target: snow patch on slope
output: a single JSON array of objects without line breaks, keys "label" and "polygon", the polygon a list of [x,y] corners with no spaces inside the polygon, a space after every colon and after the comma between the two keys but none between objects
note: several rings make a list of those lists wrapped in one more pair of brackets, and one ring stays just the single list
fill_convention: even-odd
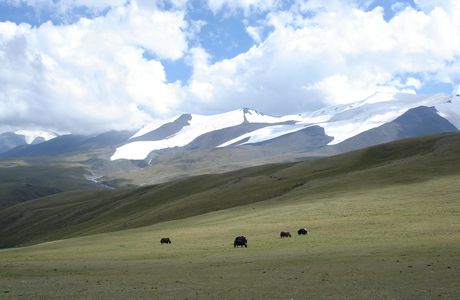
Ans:
[{"label": "snow patch on slope", "polygon": [[371,116],[364,117],[360,116],[352,120],[341,120],[333,122],[329,122],[318,124],[320,126],[324,128],[326,135],[333,137],[333,140],[327,145],[332,145],[340,143],[350,138],[363,132],[377,127],[388,122],[391,122],[405,112],[405,110],[398,110],[396,111],[391,111]]},{"label": "snow patch on slope", "polygon": [[303,119],[301,115],[296,115],[276,116],[272,116],[263,114],[251,109],[244,109],[245,115],[247,122],[252,123],[266,123],[270,124],[275,123],[281,123],[291,121],[302,121]]},{"label": "snow patch on slope", "polygon": [[51,132],[35,130],[18,130],[14,132],[15,134],[24,136],[25,140],[27,144],[31,144],[36,138],[42,138],[46,141],[50,140],[58,136],[56,135],[58,134]]},{"label": "snow patch on slope", "polygon": [[156,120],[146,125],[138,131],[132,136],[128,139],[131,139],[142,136],[146,134],[159,128],[165,124],[175,121],[179,116],[173,118],[165,120]]},{"label": "snow patch on slope", "polygon": [[442,116],[447,119],[456,127],[460,129],[460,97],[449,97],[444,94],[437,94],[428,96],[424,95],[407,94],[390,92],[377,92],[369,97],[361,101],[349,104],[340,105],[324,108],[309,114],[297,115],[296,123],[292,125],[286,125],[272,126],[256,130],[245,134],[218,146],[223,147],[231,145],[244,140],[241,145],[261,142],[276,138],[280,136],[300,130],[308,126],[315,125],[321,126],[325,130],[325,134],[334,138],[328,145],[338,144],[356,135],[394,120],[403,114],[409,109],[420,106],[435,107]]},{"label": "snow patch on slope", "polygon": [[[387,99],[383,101],[374,101],[370,98],[352,105],[347,109],[340,112],[333,116],[329,121],[318,125],[325,129],[326,134],[334,138],[328,145],[332,145],[340,143],[356,135],[389,122],[393,121],[407,111],[412,108],[421,106],[434,107],[446,102],[447,95],[441,94],[437,94],[429,96],[424,95],[404,94],[394,94],[392,99]],[[451,108],[445,110],[450,112]],[[378,93],[376,96],[380,96]]]},{"label": "snow patch on slope", "polygon": [[248,139],[239,145],[257,143],[269,140],[291,133],[304,129],[306,126],[302,124],[294,124],[292,125],[277,125],[265,127],[245,134],[224,143],[217,147],[225,147],[236,143],[243,140]]},{"label": "snow patch on slope", "polygon": [[[212,116],[193,115],[189,125],[183,128],[177,133],[165,139],[157,141],[147,141],[133,142],[118,148],[111,159],[144,159],[151,151],[175,147],[184,147],[200,135],[213,131],[242,124],[243,122],[273,124],[241,135],[218,146],[223,147],[235,144],[250,144],[264,142],[291,133],[301,130],[309,126],[318,125],[325,129],[325,134],[334,138],[328,145],[337,144],[365,131],[372,129],[394,120],[410,109],[421,106],[435,107],[439,115],[445,118],[460,130],[460,96],[453,97],[442,94],[429,95],[401,94],[386,92],[378,92],[363,100],[355,103],[329,107],[307,114],[292,115],[277,117],[262,114],[250,109],[243,109]],[[137,137],[156,129],[165,123],[147,125],[132,137]],[[275,125],[275,123],[292,122],[289,124]]]},{"label": "snow patch on slope", "polygon": [[324,128],[326,134],[334,138],[330,144],[339,143],[348,138],[355,135],[378,126],[390,120],[397,118],[403,111],[399,110],[381,113],[376,115],[373,109],[367,109],[368,106],[380,107],[382,111],[389,107],[389,101],[393,101],[396,94],[389,92],[377,92],[364,100],[354,103],[323,108],[309,114],[295,115],[295,119],[290,116],[286,116],[286,120],[294,120],[297,122],[292,125],[284,125],[272,126],[256,130],[245,134],[220,145],[219,147],[229,146],[243,140],[246,140],[239,145],[257,143],[270,140],[280,136],[298,131],[312,125],[318,125]]},{"label": "snow patch on slope", "polygon": [[440,103],[436,104],[435,107],[437,110],[439,115],[444,118],[448,120],[451,123],[458,129],[460,130],[460,95],[457,95],[445,100]]},{"label": "snow patch on slope", "polygon": [[208,116],[191,114],[192,118],[189,122],[189,125],[184,127],[181,131],[165,139],[156,141],[141,141],[129,143],[118,148],[116,150],[110,160],[123,159],[129,159],[138,160],[145,159],[150,152],[157,150],[176,147],[182,147],[190,143],[199,136],[208,132],[238,125],[244,122],[244,115],[241,110],[236,110],[230,112],[221,114]]}]

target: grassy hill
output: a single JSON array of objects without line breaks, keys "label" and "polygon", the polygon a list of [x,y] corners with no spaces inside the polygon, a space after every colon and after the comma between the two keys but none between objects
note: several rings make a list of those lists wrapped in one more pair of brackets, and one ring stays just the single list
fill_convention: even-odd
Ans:
[{"label": "grassy hill", "polygon": [[27,160],[21,159],[0,160],[0,209],[9,206],[22,202],[52,194],[59,193],[65,191],[87,189],[94,189],[99,186],[87,180],[84,175],[89,175],[88,171],[81,165],[74,163],[63,163],[41,158],[43,159],[31,159]]},{"label": "grassy hill", "polygon": [[[179,299],[392,299],[459,299],[460,250],[460,135],[452,134],[401,141],[317,161],[263,166],[225,174],[195,177],[162,185],[118,191],[71,193],[64,197],[58,195],[13,206],[1,212],[0,220],[23,213],[28,214],[1,224],[1,240],[11,243],[29,243],[61,237],[74,238],[18,248],[0,250],[0,293],[7,298],[86,298],[109,299],[144,298]],[[303,226],[310,230],[309,236],[280,239],[278,232],[287,230],[293,233]],[[249,240],[249,248],[234,249],[232,243],[235,236],[244,234]],[[172,239],[172,245],[160,245],[159,239],[166,236]],[[10,239],[15,234],[22,236],[18,240]],[[85,216],[89,211],[96,211],[92,216]]]},{"label": "grassy hill", "polygon": [[265,165],[222,174],[197,176],[162,184],[133,189],[105,190],[63,193],[15,205],[0,211],[0,248],[92,234],[134,228],[187,217],[277,198],[281,201],[289,199],[292,193],[302,193],[308,197],[326,194],[365,191],[393,185],[421,182],[440,177],[460,173],[460,134],[451,134],[431,137],[411,139],[378,146],[333,157],[320,160],[291,163]]},{"label": "grassy hill", "polygon": [[[108,158],[109,149],[101,148],[90,149],[82,148],[75,152],[51,156],[42,156],[11,158],[0,158],[0,209],[8,206],[53,194],[69,191],[92,189],[107,189],[107,187],[99,183],[100,179],[104,174],[113,173],[134,173],[141,170],[146,163],[126,160],[121,161],[111,162]],[[114,179],[120,184],[127,186],[133,186],[123,178]],[[92,138],[84,140],[86,144],[91,145]],[[93,181],[98,178],[98,183]],[[103,138],[100,143],[104,142]]]},{"label": "grassy hill", "polygon": [[106,172],[101,180],[110,185],[120,187],[128,185],[149,185],[167,182],[187,177],[208,174],[216,174],[229,172],[245,168],[275,163],[291,162],[309,159],[315,159],[332,155],[330,152],[325,153],[309,152],[292,152],[277,154],[271,152],[266,149],[253,146],[247,146],[243,147],[239,147],[204,149],[181,151],[175,151],[171,150],[157,155],[152,155],[153,157],[148,166],[138,169],[134,172],[127,172],[123,170],[112,172]]}]

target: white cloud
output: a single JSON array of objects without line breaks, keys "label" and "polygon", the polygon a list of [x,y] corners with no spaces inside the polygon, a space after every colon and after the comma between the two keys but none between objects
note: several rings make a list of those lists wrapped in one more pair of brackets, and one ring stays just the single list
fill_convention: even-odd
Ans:
[{"label": "white cloud", "polygon": [[311,93],[324,101],[325,103],[330,105],[347,103],[366,98],[376,90],[375,86],[371,89],[372,83],[365,80],[352,80],[347,76],[340,74],[336,74],[327,77],[311,85],[304,87],[307,93]]},{"label": "white cloud", "polygon": [[[50,22],[34,27],[27,25],[0,21],[0,125],[40,127],[64,131],[81,132],[138,127],[153,117],[166,117],[181,112],[214,113],[242,107],[252,107],[267,113],[276,114],[306,112],[327,105],[357,101],[379,90],[414,92],[430,80],[458,85],[460,69],[460,2],[452,0],[440,1],[416,1],[421,10],[399,5],[397,14],[390,21],[383,19],[383,9],[378,7],[371,11],[362,10],[362,1],[328,0],[297,0],[289,10],[278,11],[283,1],[241,0],[206,0],[213,13],[243,11],[247,16],[264,12],[268,15],[251,23],[245,22],[247,32],[255,43],[249,50],[234,57],[211,63],[213,53],[209,53],[198,42],[190,49],[189,42],[196,37],[207,20],[187,20],[187,0],[136,0],[127,4],[123,1],[67,1],[9,0],[17,3],[26,2],[40,10],[40,5],[59,5],[63,13],[83,5],[95,11],[109,10],[102,15],[91,19],[83,18],[70,25],[54,25]],[[194,70],[188,84],[168,83],[162,61],[183,59]]]},{"label": "white cloud", "polygon": [[[422,80],[435,80],[454,83],[460,63],[460,20],[457,16],[460,9],[460,2],[450,1],[449,10],[438,7],[425,12],[406,7],[389,21],[384,20],[382,8],[378,7],[370,11],[363,11],[356,3],[336,0],[331,2],[331,8],[324,5],[324,1],[301,1],[289,11],[269,13],[267,21],[274,29],[264,41],[238,56],[211,64],[203,64],[195,70],[189,86],[193,100],[204,110],[223,110],[243,106],[249,106],[270,113],[286,113],[312,110],[328,104],[343,103],[360,100],[378,90],[396,90],[412,92],[423,85]],[[306,11],[314,11],[313,17],[309,14],[305,15]]]},{"label": "white cloud", "polygon": [[248,26],[247,25],[246,30],[249,36],[253,39],[255,43],[259,43],[262,41],[261,32],[263,29],[262,27],[258,26]]},{"label": "white cloud", "polygon": [[23,6],[23,5],[31,7],[35,10],[38,15],[40,15],[45,12],[47,14],[64,18],[71,16],[71,14],[75,12],[75,9],[80,8],[85,8],[87,13],[98,14],[110,8],[124,6],[127,2],[127,0],[58,0],[60,1],[52,0],[6,0],[7,4],[15,6]]},{"label": "white cloud", "polygon": [[410,7],[410,5],[408,3],[404,2],[396,2],[391,5],[392,12],[398,13],[402,11],[408,7]]},{"label": "white cloud", "polygon": [[186,7],[188,0],[137,0],[133,1],[127,0],[5,0],[6,4],[17,6],[26,5],[39,10],[47,10],[51,13],[57,13],[64,14],[77,8],[85,8],[95,13],[103,11],[110,8],[125,6],[131,2],[134,2],[143,8],[151,9],[154,8],[161,8],[169,6],[175,9],[183,9]]},{"label": "white cloud", "polygon": [[410,77],[408,78],[407,79],[405,85],[408,87],[414,87],[416,89],[420,89],[422,85],[422,82],[416,78]]},{"label": "white cloud", "polygon": [[225,9],[230,9],[228,10],[233,11],[241,10],[247,15],[253,12],[260,12],[272,10],[280,6],[282,2],[281,0],[207,0],[207,4],[210,9],[215,13],[222,11]]},{"label": "white cloud", "polygon": [[428,12],[436,8],[448,9],[454,6],[455,6],[455,2],[459,2],[455,0],[414,0],[415,5],[421,9],[426,12]]},{"label": "white cloud", "polygon": [[[82,19],[74,24],[57,26],[49,22],[34,28],[24,24],[18,25],[7,22],[0,23],[0,120],[0,125],[49,128],[63,131],[82,132],[139,127],[152,117],[170,113],[180,105],[181,92],[179,83],[166,83],[165,71],[159,59],[175,60],[183,57],[187,50],[186,30],[187,24],[184,20],[184,13],[180,11],[162,11],[155,9],[140,8],[138,3],[134,1],[129,5],[113,8],[106,15],[92,19]],[[158,59],[148,60],[143,55],[146,51]]]}]

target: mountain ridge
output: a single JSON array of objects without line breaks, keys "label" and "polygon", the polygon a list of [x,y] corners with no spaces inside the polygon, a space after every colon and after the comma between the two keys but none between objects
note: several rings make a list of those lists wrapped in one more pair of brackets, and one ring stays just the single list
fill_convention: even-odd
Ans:
[{"label": "mountain ridge", "polygon": [[[200,144],[202,148],[209,148],[235,146],[240,146],[265,142],[302,130],[311,126],[318,126],[324,129],[325,135],[333,138],[327,145],[336,145],[364,132],[394,121],[413,108],[422,107],[433,107],[440,118],[447,120],[457,131],[460,127],[460,97],[437,94],[427,96],[407,94],[377,93],[361,101],[349,104],[329,107],[307,114],[289,115],[277,117],[263,114],[252,109],[245,108],[221,114],[208,116],[192,114],[185,114],[173,121],[166,123],[155,128],[150,124],[139,131],[125,144],[117,148],[111,159],[146,159],[151,152],[155,151],[178,148],[195,148],[193,144]],[[174,131],[163,132],[161,128],[172,127],[179,122],[180,126],[176,126]],[[208,143],[205,147],[203,142],[199,143],[197,139],[204,139],[203,135],[207,135]],[[395,136],[387,140],[382,140],[381,143],[397,139],[399,137]],[[162,138],[149,139],[149,135]],[[438,131],[427,133],[443,132],[441,127]],[[222,136],[225,131],[227,137],[222,139]],[[216,144],[215,140],[219,140],[222,144]],[[146,128],[153,130],[147,132]]]},{"label": "mountain ridge", "polygon": [[20,146],[29,145],[33,145],[48,141],[60,135],[52,131],[34,130],[17,130],[15,131],[8,131],[0,133],[0,153],[5,152]]},{"label": "mountain ridge", "polygon": [[[188,114],[163,122],[154,122],[137,131],[113,131],[89,136],[68,134],[34,145],[22,145],[0,154],[0,161],[17,161],[33,165],[40,160],[59,162],[68,166],[79,166],[85,171],[80,174],[102,188],[136,186],[154,184],[201,174],[215,174],[263,164],[315,159],[406,138],[449,132],[457,132],[460,125],[460,96],[449,96],[440,94],[424,96],[420,95],[378,93],[359,102],[325,108],[309,114],[300,114],[275,117],[245,108],[221,114],[207,116]],[[126,153],[119,153],[120,148]]]},{"label": "mountain ridge", "polygon": [[[446,131],[440,126],[434,124],[435,131],[424,130],[429,134],[440,132],[448,132],[460,129],[460,95],[450,96],[444,94],[424,95],[385,93],[376,93],[364,100],[349,104],[326,107],[311,113],[280,116],[268,115],[249,108],[244,108],[214,115],[183,114],[165,121],[156,121],[147,125],[131,134],[127,131],[118,131],[120,138],[114,136],[118,134],[114,131],[88,136],[71,134],[51,136],[29,131],[38,137],[34,140],[31,135],[23,138],[16,133],[0,133],[0,156],[5,157],[13,157],[62,154],[85,150],[81,143],[93,144],[90,149],[106,147],[106,155],[112,160],[150,160],[153,153],[162,153],[170,151],[182,151],[228,147],[239,147],[268,145],[280,137],[287,137],[296,132],[300,132],[311,126],[321,127],[324,131],[324,138],[331,137],[326,145],[321,144],[313,145],[299,144],[283,148],[284,152],[295,152],[304,149],[321,149],[343,143],[349,145],[349,139],[357,140],[366,131],[369,141],[369,135],[382,125],[393,122],[411,109],[419,107],[433,107],[441,123],[443,118],[454,126]],[[371,142],[358,141],[363,147],[417,135],[416,130],[412,134],[399,136],[396,132],[381,139],[374,137]],[[330,148],[352,150],[342,145]],[[112,135],[112,139],[104,138]]]}]

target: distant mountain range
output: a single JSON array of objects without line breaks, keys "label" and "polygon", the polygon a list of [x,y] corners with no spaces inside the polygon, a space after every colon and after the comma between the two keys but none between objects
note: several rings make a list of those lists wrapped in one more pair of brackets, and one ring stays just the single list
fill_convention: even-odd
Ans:
[{"label": "distant mountain range", "polygon": [[96,149],[105,149],[103,148],[122,144],[122,143],[126,142],[133,133],[129,131],[110,131],[104,133],[92,136],[69,134],[61,135],[44,142],[29,144],[22,144],[1,154],[0,152],[0,157],[24,157],[45,156],[60,155],[64,154],[81,153]]},{"label": "distant mountain range", "polygon": [[281,116],[271,116],[246,108],[215,115],[185,114],[167,121],[149,124],[135,133],[113,131],[93,136],[74,135],[70,134],[59,136],[55,133],[23,131],[9,132],[0,134],[0,157],[23,157],[56,155],[82,152],[97,149],[104,149],[106,158],[113,160],[148,160],[162,153],[195,150],[206,150],[218,148],[258,148],[273,154],[296,152],[312,152],[327,154],[334,154],[409,137],[445,132],[460,131],[460,95],[450,96],[444,94],[426,95],[398,94],[379,92],[364,100],[355,103],[324,108],[313,113]]},{"label": "distant mountain range", "polygon": [[70,134],[58,135],[54,133],[21,131],[0,134],[0,198],[11,204],[17,201],[26,201],[39,195],[85,188],[113,188],[156,184],[195,175],[220,173],[270,163],[291,162],[333,155],[405,138],[460,131],[460,96],[449,96],[440,94],[423,96],[404,94],[377,93],[364,100],[356,103],[325,108],[312,113],[282,116],[270,116],[251,109],[242,109],[215,115],[184,114],[166,121],[152,123],[137,131],[111,131],[90,136]]},{"label": "distant mountain range", "polygon": [[331,107],[307,114],[290,115],[277,117],[264,114],[251,109],[241,109],[221,114],[208,116],[191,114],[184,114],[177,118],[166,122],[149,124],[135,134],[111,156],[112,160],[124,159],[139,160],[146,159],[152,152],[173,149],[191,150],[230,147],[258,146],[271,149],[278,153],[297,151],[310,151],[314,150],[343,152],[408,137],[444,132],[458,131],[460,127],[460,97],[440,94],[425,96],[406,94],[377,93],[366,99],[356,103]]},{"label": "distant mountain range", "polygon": [[26,130],[19,130],[17,131],[0,133],[0,153],[5,152],[16,147],[26,145],[33,145],[50,140],[56,137],[58,134],[51,132],[42,131]]}]

